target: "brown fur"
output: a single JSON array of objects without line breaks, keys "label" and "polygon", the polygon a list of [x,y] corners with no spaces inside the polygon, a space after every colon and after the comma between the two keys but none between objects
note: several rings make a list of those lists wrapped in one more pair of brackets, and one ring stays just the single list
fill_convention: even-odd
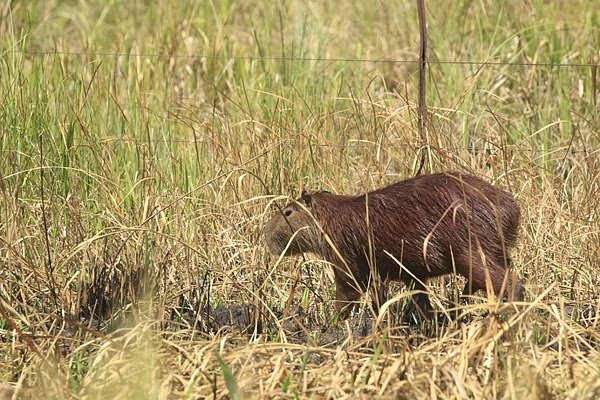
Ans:
[{"label": "brown fur", "polygon": [[[348,196],[319,192],[309,195],[304,192],[301,198],[288,204],[267,222],[264,236],[268,251],[278,256],[287,248],[286,255],[312,252],[333,264],[336,284],[336,310],[346,309],[342,316],[347,316],[351,307],[372,280],[371,271],[377,271],[379,281],[400,280],[421,290],[426,290],[418,281],[424,282],[429,278],[456,272],[468,279],[464,293],[472,293],[480,289],[486,289],[486,269],[489,274],[494,292],[499,295],[507,278],[510,298],[523,299],[524,292],[520,279],[513,280],[507,272],[511,265],[507,250],[515,245],[520,217],[519,207],[512,195],[474,176],[458,173],[439,173],[410,179],[358,196]],[[426,293],[419,293],[414,302],[427,314],[431,307]],[[393,258],[403,265],[404,269]]]}]

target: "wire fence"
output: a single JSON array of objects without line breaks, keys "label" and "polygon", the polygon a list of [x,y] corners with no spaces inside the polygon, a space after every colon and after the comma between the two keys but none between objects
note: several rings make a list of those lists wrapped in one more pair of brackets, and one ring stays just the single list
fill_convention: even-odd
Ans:
[{"label": "wire fence", "polygon": [[[569,155],[582,154],[587,158],[600,156],[600,148],[591,146],[583,146],[571,143],[558,146],[554,145],[550,147],[527,147],[517,144],[504,144],[500,145],[491,141],[480,140],[473,144],[449,146],[441,146],[429,143],[429,148],[438,153],[451,152],[467,152],[474,155],[485,156],[491,156],[504,153],[527,153],[543,156],[569,157]],[[162,139],[142,138],[116,136],[112,137],[98,138],[97,142],[101,144],[117,144],[141,146],[148,145],[154,146],[161,145],[170,146],[175,145],[180,146],[209,145],[215,143],[219,145],[218,141],[209,138],[179,139],[166,138]],[[341,151],[354,151],[361,148],[371,148],[375,147],[386,152],[386,145],[366,140],[351,139],[344,143],[309,143],[296,140],[280,139],[272,143],[273,149],[281,146],[298,149],[335,149]],[[401,147],[417,152],[424,146],[406,143],[402,143]],[[0,154],[21,153],[15,149],[5,148],[0,150]],[[251,143],[236,143],[242,145]],[[398,145],[391,142],[391,146]]]},{"label": "wire fence", "polygon": [[[150,53],[104,52],[70,51],[48,50],[14,50],[14,52],[34,56],[38,56],[59,55],[69,57],[132,57],[155,58],[175,58],[221,60],[248,61],[278,61],[295,62],[364,63],[416,64],[420,61],[416,58],[397,59],[395,58],[352,58],[322,57],[268,56],[237,56],[194,54]],[[479,60],[442,60],[428,59],[427,64],[434,65],[505,66],[546,67],[556,67],[560,68],[581,67],[597,68],[600,65],[597,61],[569,63],[571,62],[538,62],[516,61],[487,60],[483,61]]]},{"label": "wire fence", "polygon": [[[317,62],[330,63],[377,63],[404,64],[419,65],[418,57],[401,59],[391,58],[309,57],[281,56],[237,56],[196,54],[159,53],[98,51],[28,50],[12,49],[13,52],[35,57],[58,55],[66,57],[106,57],[188,59],[251,61]],[[483,67],[488,66],[571,68],[590,68],[593,81],[595,81],[599,64],[595,59],[590,62],[529,62],[525,61],[477,60],[430,60],[426,62],[431,65],[459,65]],[[520,152],[541,153],[546,154],[557,153],[570,154],[582,153],[588,156],[594,156],[600,153],[600,149],[594,148],[580,148],[570,145],[555,147],[550,149],[536,148],[524,148],[517,145],[498,146],[491,142],[483,141],[483,145],[472,145],[441,147],[429,145],[433,150],[442,151],[467,151],[473,153],[482,154],[510,149]],[[139,138],[123,136],[98,138],[99,142],[106,143],[142,144],[189,145],[201,143],[210,143],[214,139],[200,138],[181,139],[165,138],[158,139],[148,138]],[[297,147],[314,148],[349,148],[359,146],[370,146],[378,144],[369,141],[351,140],[344,144],[328,143],[309,143],[292,140],[282,140],[280,144]],[[412,146],[416,151],[423,146]],[[0,153],[8,150],[4,148]]]},{"label": "wire fence", "polygon": [[[173,139],[169,138],[161,139],[136,138],[132,137],[108,137],[104,138],[100,138],[98,142],[113,142],[139,144],[170,144],[191,145],[197,143],[210,143],[217,142],[213,139],[208,138],[186,139]],[[301,142],[296,140],[282,139],[275,143],[282,146],[287,146],[311,148],[330,148],[347,149],[361,146],[365,147],[374,146],[381,146],[381,144],[372,141],[356,139],[352,139],[343,144],[337,143],[313,143]],[[499,145],[489,141],[481,140],[485,143],[481,145],[445,146],[428,145],[433,149],[454,151],[465,150],[479,152],[507,149],[513,149],[526,152],[538,152],[544,149],[540,148],[524,148],[516,144],[509,144]],[[558,151],[572,148],[573,151],[578,151],[590,153],[600,153],[600,148],[595,148],[577,150],[573,145],[566,145],[545,149],[546,151]],[[404,146],[408,146],[418,150],[421,146],[404,144]]]}]

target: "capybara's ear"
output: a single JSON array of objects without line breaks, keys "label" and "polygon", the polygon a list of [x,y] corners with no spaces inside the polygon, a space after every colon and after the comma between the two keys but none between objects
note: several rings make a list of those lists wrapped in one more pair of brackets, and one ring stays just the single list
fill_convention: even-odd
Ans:
[{"label": "capybara's ear", "polygon": [[308,194],[306,190],[303,190],[301,196],[302,199],[306,206],[310,206],[312,201],[312,199],[311,195]]}]

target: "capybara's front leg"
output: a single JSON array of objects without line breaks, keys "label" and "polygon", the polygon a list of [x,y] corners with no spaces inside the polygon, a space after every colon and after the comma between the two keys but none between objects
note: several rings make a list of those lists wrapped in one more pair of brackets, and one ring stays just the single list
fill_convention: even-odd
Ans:
[{"label": "capybara's front leg", "polygon": [[335,310],[340,320],[347,319],[353,309],[355,304],[361,295],[361,291],[357,288],[350,284],[345,280],[336,277]]}]

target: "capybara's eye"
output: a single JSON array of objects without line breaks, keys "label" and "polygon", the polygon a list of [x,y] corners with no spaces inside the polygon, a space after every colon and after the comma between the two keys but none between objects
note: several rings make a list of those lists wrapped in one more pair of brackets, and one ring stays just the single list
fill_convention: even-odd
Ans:
[{"label": "capybara's eye", "polygon": [[293,210],[287,209],[285,210],[284,211],[284,216],[287,217],[291,215],[292,211]]}]

